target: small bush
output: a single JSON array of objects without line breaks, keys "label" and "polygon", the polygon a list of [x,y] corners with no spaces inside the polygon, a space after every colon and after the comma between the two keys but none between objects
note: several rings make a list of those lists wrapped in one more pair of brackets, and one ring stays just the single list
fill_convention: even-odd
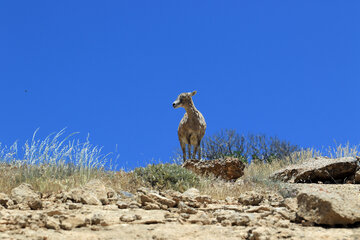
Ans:
[{"label": "small bush", "polygon": [[146,167],[136,168],[134,171],[135,176],[139,179],[143,181],[147,186],[161,190],[166,189],[171,189],[179,191],[184,191],[192,187],[198,187],[200,183],[200,178],[192,172],[176,164],[171,164],[168,163],[164,164],[150,164]]},{"label": "small bush", "polygon": [[202,148],[203,158],[211,160],[212,159],[222,158],[226,156],[231,156],[239,158],[242,161],[247,163],[252,161],[259,162],[271,162],[276,159],[282,159],[289,156],[294,152],[300,150],[298,146],[285,141],[281,140],[276,137],[268,137],[265,135],[256,135],[252,134],[244,135],[240,135],[234,130],[223,130],[218,133],[204,138],[202,142]]}]

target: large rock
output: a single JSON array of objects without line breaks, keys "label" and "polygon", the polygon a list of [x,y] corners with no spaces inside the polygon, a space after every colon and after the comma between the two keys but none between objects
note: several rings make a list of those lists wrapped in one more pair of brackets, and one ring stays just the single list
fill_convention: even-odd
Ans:
[{"label": "large rock", "polygon": [[355,178],[355,174],[358,168],[359,160],[355,158],[349,157],[344,158],[332,159],[322,157],[312,158],[308,160],[301,164],[289,166],[272,174],[271,179],[276,180],[293,183],[316,183],[320,182],[325,183],[344,183],[346,180]]},{"label": "large rock", "polygon": [[9,197],[9,196],[4,193],[0,193],[0,205],[1,205],[6,208],[7,208],[14,205],[14,203]]},{"label": "large rock", "polygon": [[71,189],[68,193],[65,194],[65,199],[70,200],[76,203],[79,203],[91,205],[102,205],[102,202],[97,198],[96,194],[91,191],[87,191],[83,189],[79,188],[73,188],[75,189]]},{"label": "large rock", "polygon": [[16,204],[20,204],[22,203],[27,205],[33,210],[41,209],[42,207],[42,201],[40,200],[40,196],[34,191],[31,185],[24,183],[19,186],[11,190],[11,198]]},{"label": "large rock", "polygon": [[200,161],[192,159],[187,161],[183,163],[183,167],[192,171],[200,175],[213,175],[217,177],[221,178],[225,180],[235,180],[243,176],[244,172],[245,164],[237,158],[227,157],[223,159],[219,159],[204,161]]},{"label": "large rock", "polygon": [[104,206],[105,205],[109,204],[109,199],[117,199],[117,194],[112,188],[106,187],[104,183],[97,179],[95,179],[90,181],[84,186],[84,190],[88,192],[92,192],[101,202]]},{"label": "large rock", "polygon": [[298,205],[297,216],[309,222],[318,224],[334,226],[332,225],[345,225],[352,224],[360,222],[360,198],[358,194],[352,195],[346,194],[339,191],[330,192],[325,190],[317,189],[304,189],[298,194],[297,199]]},{"label": "large rock", "polygon": [[117,194],[114,190],[110,188],[105,186],[105,184],[100,181],[95,179],[88,182],[84,187],[71,189],[70,191],[64,193],[60,198],[63,198],[63,201],[70,200],[76,203],[81,203],[91,205],[106,205],[112,202],[116,202],[118,198]]},{"label": "large rock", "polygon": [[360,168],[355,174],[354,178],[354,182],[357,184],[360,184]]}]

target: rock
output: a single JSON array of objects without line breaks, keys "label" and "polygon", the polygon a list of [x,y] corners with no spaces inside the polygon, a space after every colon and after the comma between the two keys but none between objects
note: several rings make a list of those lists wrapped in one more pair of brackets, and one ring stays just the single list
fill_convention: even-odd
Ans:
[{"label": "rock", "polygon": [[90,192],[84,192],[82,196],[81,197],[81,203],[91,205],[102,205],[102,202],[98,199],[94,193]]},{"label": "rock", "polygon": [[278,221],[275,225],[276,227],[283,228],[289,228],[290,224],[290,221],[288,220],[282,220]]},{"label": "rock", "polygon": [[134,209],[142,207],[140,206],[142,205],[137,202],[133,201],[131,203],[130,201],[129,207],[130,209]]},{"label": "rock", "polygon": [[45,226],[47,229],[51,229],[58,230],[60,229],[60,224],[58,220],[50,217],[46,219],[45,222]]},{"label": "rock", "polygon": [[78,188],[74,188],[67,193],[65,194],[66,198],[76,203],[81,203],[91,205],[102,205],[102,203],[93,192],[84,190],[85,189]]},{"label": "rock", "polygon": [[303,163],[298,165],[292,165],[284,169],[278,171],[272,174],[271,177],[274,180],[293,183],[316,183],[320,182],[327,183],[344,183],[348,179],[354,178],[358,165],[358,160],[354,158],[350,157],[341,158],[335,159],[330,159],[322,157],[308,159],[308,160]]},{"label": "rock", "polygon": [[180,213],[180,217],[184,219],[189,219],[190,217],[190,215],[186,213]]},{"label": "rock", "polygon": [[50,210],[52,211],[48,211],[46,214],[49,216],[60,216],[66,214],[62,211],[58,210]]},{"label": "rock", "polygon": [[235,214],[234,214],[230,216],[227,220],[229,220],[230,221],[232,226],[247,226],[249,224],[250,220],[250,218],[248,216],[239,214],[239,213]]},{"label": "rock", "polygon": [[260,240],[271,239],[268,237],[274,235],[275,234],[270,234],[268,230],[268,228],[263,227],[259,227],[253,230],[252,231],[249,237],[250,240]]},{"label": "rock", "polygon": [[298,204],[297,203],[297,199],[295,198],[286,198],[281,204],[281,206],[283,206],[287,208],[289,210],[295,212],[297,211]]},{"label": "rock", "polygon": [[116,204],[117,205],[119,209],[125,209],[129,207],[129,204],[125,202],[121,201],[117,201]]},{"label": "rock", "polygon": [[229,196],[225,198],[225,202],[228,204],[233,204],[235,202],[235,198],[233,197],[229,197]]},{"label": "rock", "polygon": [[81,203],[69,203],[67,204],[68,208],[68,209],[73,210],[77,209],[81,209],[83,206],[83,204]]},{"label": "rock", "polygon": [[195,224],[199,223],[203,225],[208,225],[217,223],[216,222],[216,220],[212,219],[206,214],[203,212],[199,212],[199,213],[195,215],[191,215],[189,219],[187,221],[190,223]]},{"label": "rock", "polygon": [[156,203],[146,202],[144,205],[144,209],[147,210],[159,210],[161,207]]},{"label": "rock", "polygon": [[165,197],[154,191],[148,191],[148,190],[144,188],[140,188],[137,192],[138,192],[140,202],[143,207],[144,205],[144,209],[149,210],[159,209],[163,209],[165,210],[169,208],[169,207],[173,207],[177,205],[177,203],[175,200]]},{"label": "rock", "polygon": [[0,193],[0,205],[6,208],[7,208],[14,205],[14,204],[13,200],[10,199],[8,195],[4,193]]},{"label": "rock", "polygon": [[197,174],[202,175],[212,175],[221,178],[225,180],[235,180],[243,176],[244,172],[245,164],[237,158],[227,157],[223,159],[219,159],[204,161],[200,161],[193,159],[185,161],[182,166],[185,168],[190,170]]},{"label": "rock", "polygon": [[19,186],[11,190],[11,199],[17,204],[25,204],[29,206],[32,210],[42,209],[42,203],[40,199],[40,197],[33,189],[31,185],[24,183]]},{"label": "rock", "polygon": [[212,203],[213,201],[210,196],[206,195],[200,195],[201,196],[198,196],[194,199],[198,202],[203,203]]},{"label": "rock", "polygon": [[200,196],[200,191],[198,189],[194,188],[191,188],[189,189],[183,193],[183,196],[190,198],[196,199],[195,198],[199,196]]},{"label": "rock", "polygon": [[120,208],[115,204],[111,204],[103,206],[103,210],[112,211],[116,211]]},{"label": "rock", "polygon": [[195,214],[197,213],[197,210],[193,208],[188,206],[183,202],[179,202],[178,206],[179,210],[180,213]]},{"label": "rock", "polygon": [[31,210],[35,210],[42,209],[43,207],[43,202],[39,199],[33,199],[28,201],[28,206],[29,206]]},{"label": "rock", "polygon": [[104,217],[103,215],[99,213],[95,213],[91,218],[90,221],[91,225],[100,225],[101,222],[104,221]]},{"label": "rock", "polygon": [[294,212],[289,212],[286,208],[280,207],[276,207],[278,208],[274,208],[274,213],[279,215],[282,219],[293,221],[295,221],[296,217]]},{"label": "rock", "polygon": [[62,194],[58,194],[56,198],[61,198],[65,203],[68,199],[76,203],[81,203],[89,205],[106,205],[111,203],[109,202],[115,202],[118,198],[118,194],[112,189],[107,187],[99,180],[95,179],[88,182],[84,187],[71,189],[70,191]]},{"label": "rock", "polygon": [[112,199],[112,198],[116,199],[117,195],[117,193],[112,189],[105,186],[104,183],[97,179],[96,179],[89,181],[84,187],[84,189],[85,191],[93,193],[100,202],[104,205],[110,204],[109,203],[109,198]]},{"label": "rock", "polygon": [[273,211],[273,208],[269,206],[254,206],[256,207],[252,207],[245,211],[248,213],[260,213]]},{"label": "rock", "polygon": [[354,178],[354,183],[356,184],[360,184],[360,169],[356,171]]},{"label": "rock", "polygon": [[70,229],[86,226],[86,222],[84,217],[78,216],[72,216],[70,217],[65,217],[65,219],[62,219],[60,224],[60,228],[66,230],[72,230]]},{"label": "rock", "polygon": [[298,205],[297,216],[309,222],[318,224],[334,226],[335,225],[345,225],[352,224],[360,222],[360,201],[358,195],[346,195],[336,192],[314,191],[310,189],[304,189],[298,194],[297,199]]},{"label": "rock", "polygon": [[149,197],[155,202],[160,203],[162,205],[166,205],[168,207],[173,207],[177,204],[176,203],[174,200],[170,199],[167,198],[155,193],[149,193],[148,196]]},{"label": "rock", "polygon": [[224,226],[245,226],[249,225],[250,221],[250,217],[246,214],[236,212],[232,211],[218,210],[214,212],[214,216],[216,217],[216,220]]},{"label": "rock", "polygon": [[142,205],[145,205],[145,203],[153,203],[156,201],[150,197],[149,196],[144,194],[140,194],[140,201]]},{"label": "rock", "polygon": [[255,205],[255,206],[260,204],[260,202],[265,198],[260,193],[253,191],[249,191],[251,192],[248,192],[241,194],[239,198],[238,197],[238,202],[244,205]]},{"label": "rock", "polygon": [[133,215],[123,215],[120,217],[120,221],[125,222],[132,222],[136,220],[140,220],[143,218],[139,215],[135,215],[137,214]]}]

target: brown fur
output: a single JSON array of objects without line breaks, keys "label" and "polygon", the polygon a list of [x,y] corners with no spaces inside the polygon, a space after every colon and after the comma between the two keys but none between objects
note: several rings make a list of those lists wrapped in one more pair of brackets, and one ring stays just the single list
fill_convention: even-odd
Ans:
[{"label": "brown fur", "polygon": [[205,120],[203,116],[196,108],[191,98],[196,94],[196,90],[191,93],[181,93],[175,101],[174,100],[173,107],[176,108],[181,107],[185,108],[186,112],[184,116],[180,122],[178,129],[178,135],[183,154],[183,161],[186,162],[186,145],[188,145],[188,155],[191,159],[191,146],[194,146],[194,149],[192,157],[194,160],[196,156],[196,152],[198,152],[198,158],[200,161],[201,155],[201,149],[200,144],[203,137],[205,133],[206,128],[206,124]]}]

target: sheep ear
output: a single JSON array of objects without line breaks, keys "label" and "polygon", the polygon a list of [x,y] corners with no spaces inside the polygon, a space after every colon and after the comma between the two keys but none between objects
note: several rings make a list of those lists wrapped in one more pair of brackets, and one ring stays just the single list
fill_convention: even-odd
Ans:
[{"label": "sheep ear", "polygon": [[191,94],[191,96],[194,96],[197,92],[198,91],[193,91]]}]

